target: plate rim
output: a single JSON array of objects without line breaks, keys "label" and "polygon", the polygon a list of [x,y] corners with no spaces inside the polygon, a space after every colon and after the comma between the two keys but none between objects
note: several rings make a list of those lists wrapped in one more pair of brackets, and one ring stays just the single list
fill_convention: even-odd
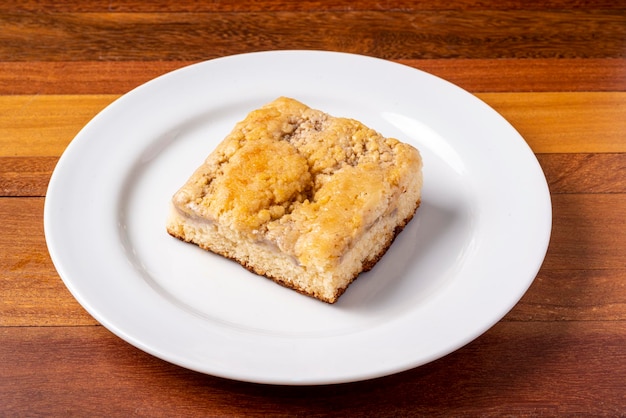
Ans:
[{"label": "plate rim", "polygon": [[523,141],[522,148],[526,148],[534,156],[535,170],[538,169],[545,183],[545,189],[535,192],[543,195],[548,210],[545,214],[549,221],[549,226],[540,245],[543,254],[534,267],[534,274],[527,282],[524,290],[507,310],[507,312],[516,304],[533,282],[546,254],[550,238],[552,217],[550,195],[545,177],[534,154],[528,145],[514,128],[496,111],[474,95],[448,81],[418,69],[383,59],[356,54],[340,52],[309,50],[281,50],[279,51],[261,51],[221,57],[185,66],[157,77],[135,88],[113,101],[86,124],[73,139],[59,159],[51,177],[44,204],[44,232],[49,253],[60,277],[75,299],[100,323],[119,337],[131,344],[154,356],[186,368],[205,373],[232,379],[261,383],[300,385],[344,383],[380,377],[422,365],[452,352],[477,338],[502,318],[506,312],[497,315],[492,322],[484,324],[444,353],[433,358],[419,361],[413,364],[404,364],[387,367],[385,371],[354,373],[350,376],[335,376],[327,378],[317,377],[313,379],[302,378],[297,380],[283,378],[250,374],[215,372],[200,368],[185,359],[166,356],[156,348],[142,342],[141,338],[126,334],[117,323],[93,308],[88,299],[76,286],[75,278],[69,277],[66,266],[68,260],[59,255],[55,247],[58,237],[53,228],[54,220],[52,216],[53,205],[59,205],[55,200],[55,194],[59,185],[57,180],[64,169],[66,161],[73,158],[74,149],[81,141],[85,142],[94,121],[106,118],[113,108],[123,107],[125,102],[147,90],[149,86],[169,80],[175,72],[181,78],[186,71],[191,71],[222,61],[260,57],[272,55],[332,56],[338,59],[352,59],[373,60],[382,65],[391,65],[405,68],[436,79],[463,94],[471,97],[501,118]]}]

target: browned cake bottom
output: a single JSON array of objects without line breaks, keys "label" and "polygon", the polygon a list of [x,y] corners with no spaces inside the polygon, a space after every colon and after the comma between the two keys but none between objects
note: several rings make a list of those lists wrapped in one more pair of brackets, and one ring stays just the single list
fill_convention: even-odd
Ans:
[{"label": "browned cake bottom", "polygon": [[[185,242],[196,244],[201,248],[232,260],[236,262],[252,273],[266,277],[278,284],[296,291],[304,295],[310,296],[331,304],[336,302],[347,289],[350,284],[356,280],[361,273],[370,271],[387,252],[397,237],[412,219],[420,203],[418,200],[413,212],[393,228],[390,232],[385,234],[385,240],[379,247],[378,252],[368,256],[361,260],[361,269],[343,280],[344,284],[336,288],[333,293],[322,294],[308,287],[299,286],[291,279],[282,275],[273,274],[266,268],[261,268],[258,262],[250,260],[251,254],[244,257],[239,256],[231,249],[226,251],[209,242],[201,242],[193,236],[204,234],[201,227],[193,226],[194,223],[204,224],[202,221],[195,221],[187,219],[174,208],[170,216],[169,225],[167,229],[169,234]],[[196,230],[190,234],[189,229]]]}]

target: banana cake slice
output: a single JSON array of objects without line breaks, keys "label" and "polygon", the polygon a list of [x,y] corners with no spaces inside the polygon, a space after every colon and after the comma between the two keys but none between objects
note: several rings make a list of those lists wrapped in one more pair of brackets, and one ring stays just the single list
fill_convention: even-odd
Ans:
[{"label": "banana cake slice", "polygon": [[389,248],[396,236],[412,218],[420,203],[422,180],[422,160],[416,148],[392,138],[386,138],[356,120],[331,116],[290,98],[282,97],[246,115],[173,196],[166,229],[170,235],[236,261],[249,270],[290,288],[328,303],[334,303],[360,273],[371,269]]}]

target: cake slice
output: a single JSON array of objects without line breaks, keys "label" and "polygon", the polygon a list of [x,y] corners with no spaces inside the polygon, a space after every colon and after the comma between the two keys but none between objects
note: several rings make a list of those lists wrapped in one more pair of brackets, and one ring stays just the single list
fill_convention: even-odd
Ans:
[{"label": "cake slice", "polygon": [[293,99],[282,97],[248,114],[217,147],[173,197],[166,229],[172,236],[236,261],[249,270],[290,288],[328,303],[334,303],[360,273],[371,269],[389,248],[396,236],[412,218],[420,202],[422,182],[422,162],[419,152],[411,146],[391,138],[386,138],[355,120],[331,116],[321,111],[312,109]]}]

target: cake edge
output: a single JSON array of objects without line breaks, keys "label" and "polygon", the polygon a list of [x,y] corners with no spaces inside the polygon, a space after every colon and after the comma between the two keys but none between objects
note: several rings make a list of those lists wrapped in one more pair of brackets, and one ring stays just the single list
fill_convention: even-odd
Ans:
[{"label": "cake edge", "polygon": [[[386,243],[380,247],[380,249],[376,255],[364,261],[361,270],[348,280],[345,286],[337,289],[332,297],[327,298],[320,295],[316,295],[301,288],[279,277],[276,277],[251,264],[241,260],[226,253],[222,253],[215,250],[175,232],[168,222],[167,229],[168,234],[181,241],[195,245],[202,249],[230,260],[236,263],[252,273],[267,278],[275,283],[304,295],[329,304],[335,304],[338,300],[348,288],[361,274],[372,270],[375,266],[384,256],[391,247],[397,237],[412,220],[421,204],[421,195],[416,203],[414,208],[405,219],[400,222],[395,226]],[[184,221],[188,220],[179,214]],[[174,207],[173,210],[178,210]]]}]

